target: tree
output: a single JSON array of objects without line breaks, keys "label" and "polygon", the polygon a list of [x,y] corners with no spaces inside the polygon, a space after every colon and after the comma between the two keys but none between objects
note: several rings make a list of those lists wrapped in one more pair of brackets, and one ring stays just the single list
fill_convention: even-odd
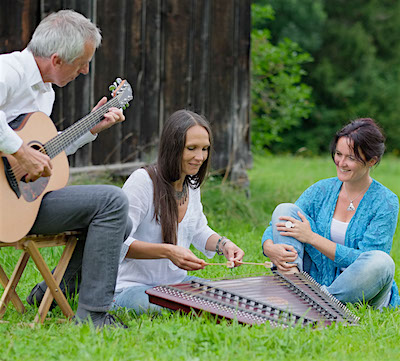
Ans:
[{"label": "tree", "polygon": [[302,119],[308,117],[313,105],[310,100],[311,88],[302,82],[301,77],[306,74],[301,65],[312,60],[311,56],[307,53],[302,51],[298,44],[286,38],[274,45],[270,40],[271,36],[269,30],[264,28],[266,19],[272,20],[275,16],[272,8],[268,5],[252,4],[252,48],[251,52],[252,70],[252,85],[251,89],[252,101],[252,143],[256,150],[267,149],[272,143],[281,141],[280,134],[285,130],[290,129],[294,126],[301,124]]},{"label": "tree", "polygon": [[[350,120],[359,117],[374,117],[387,133],[387,150],[400,153],[400,127],[398,127],[398,108],[397,103],[400,93],[400,30],[398,23],[400,16],[400,2],[392,0],[324,0],[322,9],[327,15],[322,25],[319,22],[319,27],[321,43],[313,42],[309,45],[305,42],[301,43],[313,56],[315,62],[304,65],[308,74],[304,79],[313,89],[313,97],[316,105],[309,118],[304,120],[298,128],[284,133],[285,140],[284,149],[293,151],[304,146],[315,152],[325,152],[335,131]],[[300,15],[292,16],[295,2],[299,14],[304,14],[308,1],[294,0],[283,1],[268,0],[279,14],[281,27],[271,28],[272,38],[278,38],[287,33],[291,22],[295,22],[297,28],[303,29],[304,19]],[[283,150],[283,144],[275,144],[273,150]],[[293,32],[291,39],[298,39],[300,33]]]}]

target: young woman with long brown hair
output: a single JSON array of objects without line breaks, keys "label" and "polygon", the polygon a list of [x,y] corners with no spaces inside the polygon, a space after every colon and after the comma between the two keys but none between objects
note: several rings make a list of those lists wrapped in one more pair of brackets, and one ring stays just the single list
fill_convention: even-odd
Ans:
[{"label": "young woman with long brown hair", "polygon": [[212,144],[212,136],[209,124],[202,116],[187,110],[179,110],[170,116],[165,125],[161,135],[157,163],[134,172],[122,187],[129,200],[129,214],[134,226],[130,236],[123,245],[122,260],[119,269],[114,304],[115,308],[123,307],[132,309],[139,313],[149,310],[159,310],[158,306],[149,304],[146,290],[157,285],[176,283],[188,280],[187,272],[203,269],[207,265],[205,261],[195,256],[190,249],[191,244],[209,258],[213,257],[216,252],[225,256],[227,260],[239,265],[245,253],[230,240],[221,236],[208,227],[206,218],[203,212],[200,196],[200,187],[206,177],[210,163],[210,152]]}]

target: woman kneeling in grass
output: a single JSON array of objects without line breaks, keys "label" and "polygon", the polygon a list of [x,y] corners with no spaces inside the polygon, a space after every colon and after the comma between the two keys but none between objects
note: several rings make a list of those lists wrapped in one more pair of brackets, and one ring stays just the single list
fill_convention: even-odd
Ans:
[{"label": "woman kneeling in grass", "polygon": [[193,254],[189,248],[191,244],[209,258],[213,257],[216,251],[235,265],[239,265],[245,253],[230,240],[215,233],[207,224],[207,219],[203,213],[200,195],[200,187],[206,177],[210,161],[210,153],[212,138],[210,127],[207,121],[197,114],[187,110],[180,110],[171,115],[164,126],[160,140],[157,164],[135,171],[124,184],[123,188],[129,200],[129,214],[133,224],[131,235],[124,243],[122,253],[123,260],[120,264],[114,300],[114,308],[124,307],[133,310],[138,314],[151,310],[160,310],[159,306],[150,304],[145,290],[158,285],[185,282],[195,277],[187,276],[187,272],[203,269],[207,263]]},{"label": "woman kneeling in grass", "polygon": [[400,302],[399,292],[394,280],[395,264],[389,255],[392,245],[399,209],[398,197],[386,187],[370,177],[370,169],[379,163],[385,149],[383,132],[371,118],[353,120],[335,135],[331,148],[332,157],[336,166],[337,177],[319,181],[307,189],[294,204],[285,203],[278,206],[273,213],[271,223],[264,233],[262,240],[263,252],[276,266],[279,271],[292,273],[303,270],[310,274],[327,291],[341,301],[355,303],[364,301],[378,309],[389,306],[396,307]]}]

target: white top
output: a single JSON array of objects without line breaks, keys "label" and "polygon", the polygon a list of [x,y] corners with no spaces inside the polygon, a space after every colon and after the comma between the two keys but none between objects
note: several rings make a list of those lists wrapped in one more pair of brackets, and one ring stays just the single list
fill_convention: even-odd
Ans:
[{"label": "white top", "polygon": [[345,237],[346,233],[349,223],[339,221],[333,218],[332,220],[331,227],[331,241],[332,241],[338,244],[344,245]]},{"label": "white top", "polygon": [[[345,236],[349,223],[344,222],[336,220],[337,219],[332,218],[331,229],[331,241],[335,242],[335,243],[344,245],[345,237]],[[388,306],[390,301],[391,295],[392,292],[389,292],[386,299],[385,300],[379,308],[381,310],[383,308]],[[342,273],[345,269],[346,268],[341,268]]]},{"label": "white top", "polygon": [[[154,217],[153,192],[153,182],[145,169],[139,169],[132,173],[122,188],[129,200],[129,215],[133,223],[133,227],[129,238],[124,242],[122,254],[124,257],[131,243],[137,240],[153,243],[162,243],[161,225],[157,223]],[[120,291],[127,287],[143,285],[149,285],[154,286],[164,284],[179,283],[186,277],[187,271],[179,268],[168,259],[136,259],[124,258],[120,265],[117,280],[116,291]],[[205,249],[208,238],[215,233],[207,224],[207,220],[203,212],[200,195],[200,189],[193,189],[189,187],[187,212],[178,227],[177,244],[188,249],[192,245],[210,259],[216,254]]]},{"label": "white top", "polygon": [[[8,123],[22,114],[38,111],[42,112],[49,116],[51,114],[55,98],[55,94],[53,89],[51,83],[44,83],[35,60],[32,53],[26,49],[21,52],[16,52],[0,55],[0,151],[9,154],[15,153],[19,149],[22,144],[22,140],[8,125]],[[97,138],[93,135],[89,131],[71,145],[66,150],[67,155],[73,154],[78,148]]]}]

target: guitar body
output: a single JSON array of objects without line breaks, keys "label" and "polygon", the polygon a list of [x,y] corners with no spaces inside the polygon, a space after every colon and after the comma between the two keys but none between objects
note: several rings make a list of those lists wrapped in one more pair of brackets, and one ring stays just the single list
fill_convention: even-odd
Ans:
[{"label": "guitar body", "polygon": [[[48,192],[62,188],[67,184],[69,176],[69,165],[66,153],[62,151],[54,157],[51,161],[53,167],[51,176],[40,178],[34,182],[27,183],[22,180],[24,175],[18,168],[18,164],[13,156],[0,152],[0,192],[1,196],[0,217],[0,242],[11,243],[17,241],[26,235],[34,224],[43,196]],[[45,114],[41,112],[36,112],[27,115],[15,131],[23,139],[25,143],[35,148],[41,148],[46,142],[55,137],[58,133],[51,119]]]},{"label": "guitar body", "polygon": [[125,108],[133,98],[133,92],[129,83],[125,80],[118,78],[110,88],[113,98],[72,125],[59,134],[50,118],[42,112],[31,113],[25,116],[21,116],[9,123],[10,127],[21,137],[26,144],[45,153],[50,157],[53,168],[51,177],[42,177],[33,182],[25,183],[24,178],[25,174],[14,157],[0,152],[0,242],[9,243],[17,241],[26,235],[33,226],[43,198],[46,193],[62,188],[67,184],[69,176],[69,167],[65,149],[100,122],[111,107]]}]

